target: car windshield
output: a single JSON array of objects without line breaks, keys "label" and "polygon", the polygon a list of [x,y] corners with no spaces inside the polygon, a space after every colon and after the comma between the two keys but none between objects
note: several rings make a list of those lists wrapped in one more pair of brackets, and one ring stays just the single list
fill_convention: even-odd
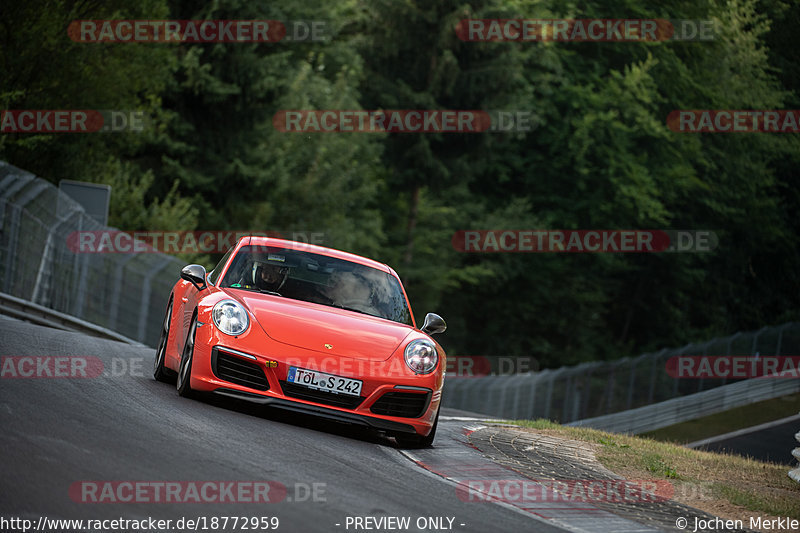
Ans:
[{"label": "car windshield", "polygon": [[405,324],[411,325],[411,314],[399,281],[389,273],[353,262],[308,252],[279,247],[251,246],[243,247],[238,251],[219,286],[223,288],[229,288],[256,291],[357,312]]}]

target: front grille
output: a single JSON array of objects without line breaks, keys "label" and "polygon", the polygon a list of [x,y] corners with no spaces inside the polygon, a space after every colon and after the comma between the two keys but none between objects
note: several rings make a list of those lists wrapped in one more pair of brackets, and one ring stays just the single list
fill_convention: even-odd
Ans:
[{"label": "front grille", "polygon": [[285,381],[279,381],[285,395],[290,397],[332,406],[350,409],[356,409],[365,399],[360,396],[354,396],[339,394],[312,389]]},{"label": "front grille", "polygon": [[269,384],[263,369],[257,364],[226,352],[222,349],[215,347],[212,353],[212,369],[215,375],[220,379],[239,385],[257,390],[264,391],[269,390]]},{"label": "front grille", "polygon": [[370,409],[373,413],[381,415],[411,418],[417,418],[422,416],[425,412],[428,406],[431,395],[430,391],[426,394],[405,392],[391,391],[384,394],[374,403]]}]

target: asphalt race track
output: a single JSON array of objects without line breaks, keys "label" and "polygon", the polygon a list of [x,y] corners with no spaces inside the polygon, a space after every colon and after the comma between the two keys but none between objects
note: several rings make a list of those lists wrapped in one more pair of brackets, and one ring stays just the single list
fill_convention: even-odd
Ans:
[{"label": "asphalt race track", "polygon": [[[348,517],[411,517],[410,531],[447,530],[477,532],[522,531],[560,531],[554,526],[504,505],[461,501],[453,484],[425,470],[395,447],[392,440],[350,427],[221,400],[192,401],[178,396],[173,386],[154,381],[151,374],[153,350],[0,318],[0,357],[85,357],[102,361],[102,374],[96,377],[66,378],[52,376],[13,378],[6,367],[0,382],[0,423],[2,427],[2,478],[0,516],[30,519],[143,519],[149,517],[174,520],[231,516],[279,517],[278,531],[369,531],[348,526]],[[98,504],[90,498],[125,482],[239,482],[243,484],[274,482],[268,495],[281,501],[270,503],[220,503],[123,501],[121,489]],[[462,431],[463,421],[441,422],[435,448],[423,452],[443,463],[454,446],[474,454],[473,460],[495,465],[475,451],[451,439]],[[416,528],[415,521],[429,517],[440,518],[439,527]],[[85,492],[87,486],[94,487],[98,492]],[[275,486],[287,489],[283,496]],[[2,531],[18,531],[6,525]]]},{"label": "asphalt race track", "polygon": [[800,426],[800,421],[794,416],[791,421],[760,425],[755,428],[748,428],[717,437],[707,444],[697,447],[697,449],[723,453],[727,452],[732,453],[766,462],[773,462],[789,466],[797,463],[790,451],[798,445],[795,436]]}]

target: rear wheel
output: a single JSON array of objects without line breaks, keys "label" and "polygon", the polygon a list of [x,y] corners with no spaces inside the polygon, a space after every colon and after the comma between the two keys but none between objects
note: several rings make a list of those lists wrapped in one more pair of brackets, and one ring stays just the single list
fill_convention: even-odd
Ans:
[{"label": "rear wheel", "polygon": [[193,397],[193,391],[190,384],[193,358],[195,336],[197,325],[197,317],[195,316],[192,320],[181,357],[177,379],[176,383],[176,387],[179,395],[183,397]]},{"label": "rear wheel", "polygon": [[175,372],[165,366],[165,356],[169,337],[172,308],[172,300],[170,300],[162,326],[160,338],[154,359],[154,369],[153,373],[155,380],[163,382],[173,382],[175,378]]},{"label": "rear wheel", "polygon": [[439,411],[438,411],[432,428],[429,434],[423,437],[418,435],[413,435],[413,436],[402,434],[395,435],[395,438],[399,446],[405,448],[427,448],[432,446],[438,425],[439,415]]}]

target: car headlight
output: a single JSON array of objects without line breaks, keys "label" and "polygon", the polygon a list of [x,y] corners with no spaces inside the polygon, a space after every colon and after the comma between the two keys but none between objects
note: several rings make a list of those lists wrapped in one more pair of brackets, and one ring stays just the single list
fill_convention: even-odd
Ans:
[{"label": "car headlight", "polygon": [[424,339],[418,339],[409,343],[406,347],[404,353],[405,362],[410,369],[418,374],[427,374],[433,371],[436,367],[438,363],[438,354],[433,343]]},{"label": "car headlight", "polygon": [[237,336],[245,332],[249,326],[249,318],[245,309],[238,303],[233,300],[222,300],[215,305],[212,311],[212,316],[215,326],[222,332],[229,335]]}]

